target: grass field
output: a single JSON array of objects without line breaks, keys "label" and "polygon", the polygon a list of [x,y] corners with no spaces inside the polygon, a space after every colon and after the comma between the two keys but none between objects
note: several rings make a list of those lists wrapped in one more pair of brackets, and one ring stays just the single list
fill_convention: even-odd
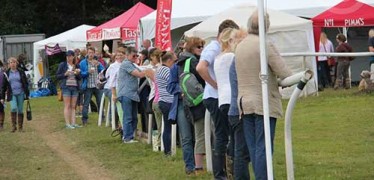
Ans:
[{"label": "grass field", "polygon": [[[114,138],[110,136],[111,128],[97,127],[97,113],[90,114],[91,121],[88,127],[72,130],[65,130],[62,112],[62,103],[57,101],[55,97],[31,99],[34,120],[25,123],[25,133],[10,133],[9,113],[6,114],[6,127],[0,134],[0,179],[186,179],[181,149],[179,149],[176,157],[166,158],[159,152],[152,152],[151,147],[143,143],[131,144],[121,144],[118,137]],[[313,96],[299,99],[293,114],[292,132],[293,138],[295,179],[374,179],[374,94],[369,95],[365,94],[358,95],[353,92],[357,90],[341,91],[326,90],[317,97]],[[280,119],[277,123],[274,157],[274,173],[276,179],[287,179],[284,148],[284,120]],[[212,174],[206,174],[192,179],[212,179]],[[284,101],[284,109],[288,103]]]}]

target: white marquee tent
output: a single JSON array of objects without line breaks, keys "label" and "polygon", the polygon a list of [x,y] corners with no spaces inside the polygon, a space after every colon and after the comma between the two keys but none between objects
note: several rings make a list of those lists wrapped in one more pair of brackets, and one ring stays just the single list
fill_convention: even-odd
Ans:
[{"label": "white marquee tent", "polygon": [[33,44],[34,52],[33,62],[34,72],[34,84],[38,84],[37,83],[41,77],[41,75],[40,71],[38,67],[42,64],[42,60],[40,55],[43,50],[45,50],[45,46],[54,46],[58,43],[60,47],[65,49],[70,50],[77,48],[85,48],[87,43],[86,38],[86,31],[95,27],[95,26],[86,25],[82,25],[77,27],[46,39],[36,42]]},{"label": "white marquee tent", "polygon": [[[172,3],[171,26],[173,44],[175,44],[183,34],[187,30],[193,26],[187,26],[189,25],[201,22],[209,17],[222,11],[226,9],[242,3],[244,2],[248,2],[248,0],[174,0]],[[155,11],[140,19],[140,23],[141,35],[142,39],[153,39],[155,35],[156,27],[155,29],[156,11]]]},{"label": "white marquee tent", "polygon": [[[281,53],[294,52],[314,52],[314,45],[312,21],[304,19],[278,11],[268,10],[270,18],[269,38],[277,47]],[[216,37],[219,24],[226,19],[233,19],[241,28],[246,28],[248,18],[256,8],[255,6],[247,4],[244,4],[228,9],[207,19],[191,29],[185,32],[185,36],[197,36],[208,41]],[[307,57],[303,65],[303,57],[286,57],[285,60],[294,73],[303,71],[306,68],[313,70],[316,74],[317,69],[315,59],[311,57]],[[314,81],[310,81],[305,89],[308,94],[317,92],[316,79]],[[282,90],[282,95],[286,98],[290,96],[293,88],[287,88]]]}]

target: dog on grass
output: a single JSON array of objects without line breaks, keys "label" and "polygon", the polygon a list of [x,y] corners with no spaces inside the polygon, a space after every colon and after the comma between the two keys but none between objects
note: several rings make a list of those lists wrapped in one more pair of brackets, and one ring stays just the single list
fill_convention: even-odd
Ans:
[{"label": "dog on grass", "polygon": [[374,84],[372,80],[370,78],[371,74],[372,73],[366,70],[365,70],[363,71],[362,71],[360,75],[362,79],[359,84],[359,88],[358,86],[360,92],[368,92],[366,93],[373,92],[374,90]]}]

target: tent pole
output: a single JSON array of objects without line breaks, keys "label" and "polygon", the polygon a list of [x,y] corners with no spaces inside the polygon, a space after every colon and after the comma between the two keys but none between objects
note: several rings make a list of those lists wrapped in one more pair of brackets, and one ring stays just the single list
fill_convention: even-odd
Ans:
[{"label": "tent pole", "polygon": [[273,180],[272,154],[271,140],[270,129],[269,106],[268,93],[268,71],[267,73],[268,67],[267,59],[266,44],[265,21],[265,16],[264,1],[262,0],[258,0],[258,14],[260,46],[260,50],[261,68],[260,78],[262,83],[262,93],[263,107],[264,121],[265,143],[266,154],[267,172],[268,180]]},{"label": "tent pole", "polygon": [[[348,28],[347,27],[343,27],[343,34],[346,38],[346,42],[348,43],[348,35],[347,37]],[[348,70],[349,72],[348,71],[349,75],[349,86],[351,89],[351,78],[352,80],[351,75],[351,65]]]}]

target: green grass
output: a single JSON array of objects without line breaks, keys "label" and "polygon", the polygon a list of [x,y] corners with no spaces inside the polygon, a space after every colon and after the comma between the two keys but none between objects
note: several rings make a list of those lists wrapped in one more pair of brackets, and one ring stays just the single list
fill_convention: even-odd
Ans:
[{"label": "green grass", "polygon": [[[79,179],[71,166],[56,155],[55,151],[49,147],[42,136],[52,133],[59,133],[63,138],[62,142],[89,163],[95,164],[105,169],[115,179],[186,179],[182,157],[182,151],[178,149],[177,156],[172,158],[166,158],[159,152],[153,152],[150,146],[142,143],[132,144],[122,144],[118,137],[110,137],[111,129],[104,127],[97,127],[97,113],[90,114],[91,121],[88,127],[71,131],[65,130],[62,112],[62,103],[58,102],[55,97],[32,99],[34,121],[26,123],[26,133],[9,134],[9,113],[6,114],[6,128],[4,132],[0,132],[0,179]],[[341,91],[326,90],[317,97],[313,96],[299,99],[294,111],[292,126],[295,179],[374,179],[374,133],[373,129],[374,121],[374,95],[354,95],[355,90]],[[274,173],[276,179],[287,179],[284,148],[284,120],[280,119],[277,123],[274,156]],[[35,128],[42,119],[47,119],[49,123],[44,133],[36,132]],[[208,174],[204,176],[196,177],[194,179],[212,179],[212,175]],[[284,101],[284,110],[288,102]]]}]

